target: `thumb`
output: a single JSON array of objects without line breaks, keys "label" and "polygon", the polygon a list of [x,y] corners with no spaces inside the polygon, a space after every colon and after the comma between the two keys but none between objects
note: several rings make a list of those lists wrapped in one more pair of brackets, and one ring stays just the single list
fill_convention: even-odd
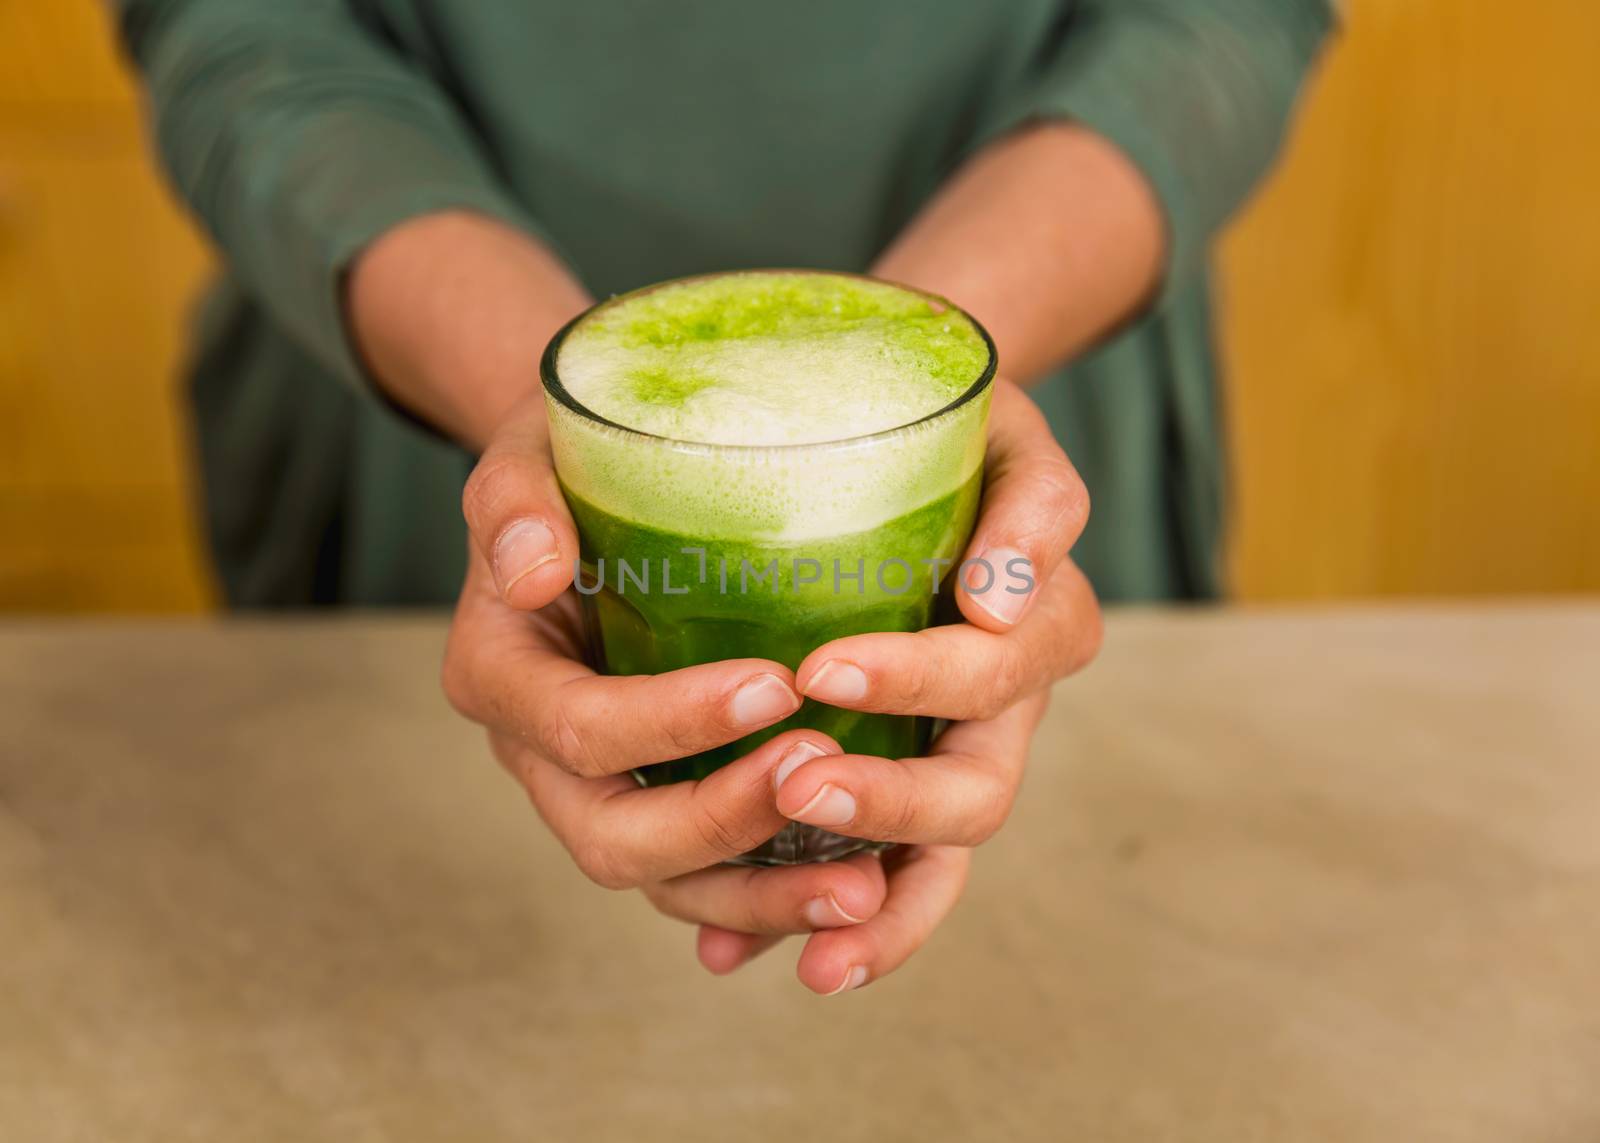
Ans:
[{"label": "thumb", "polygon": [[463,508],[473,545],[490,569],[499,595],[507,604],[522,611],[541,608],[561,594],[571,582],[578,546],[575,528],[555,476],[543,395],[538,393],[515,406],[496,431],[464,487]]}]

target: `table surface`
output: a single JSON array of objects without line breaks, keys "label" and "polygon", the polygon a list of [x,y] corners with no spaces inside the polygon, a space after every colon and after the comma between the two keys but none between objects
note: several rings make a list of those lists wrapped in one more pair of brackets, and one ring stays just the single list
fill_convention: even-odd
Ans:
[{"label": "table surface", "polygon": [[1113,613],[1102,660],[1058,691],[1013,822],[979,854],[964,903],[904,970],[856,994],[818,999],[792,979],[793,942],[725,980],[697,968],[689,930],[582,880],[436,688],[441,617],[209,623],[11,623],[0,627],[0,1131],[6,1140],[730,1140],[801,1135],[841,1140],[1594,1141],[1600,1138],[1600,605]]}]

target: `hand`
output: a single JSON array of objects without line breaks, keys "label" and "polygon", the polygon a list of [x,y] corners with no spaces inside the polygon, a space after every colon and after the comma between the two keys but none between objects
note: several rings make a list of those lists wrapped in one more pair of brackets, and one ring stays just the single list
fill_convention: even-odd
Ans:
[{"label": "hand", "polygon": [[[983,510],[965,558],[986,560],[996,575],[988,591],[978,590],[987,577],[980,567],[969,568],[972,591],[957,591],[965,622],[912,633],[865,634],[838,639],[813,651],[795,672],[801,693],[831,704],[866,711],[926,715],[955,720],[923,758],[899,759],[831,755],[780,764],[777,807],[785,816],[845,835],[903,843],[887,859],[887,898],[876,916],[859,925],[814,935],[801,954],[800,978],[817,992],[857,986],[893,970],[915,951],[954,904],[964,884],[972,847],[991,837],[1009,814],[1026,761],[1029,740],[1045,708],[1049,684],[1089,663],[1101,641],[1101,613],[1086,578],[1066,556],[1088,518],[1087,492],[1032,401],[1011,383],[999,382],[993,395]],[[710,930],[700,938],[725,963],[736,963],[766,946],[762,937]],[[1004,568],[1017,557],[1028,560],[1037,587],[1024,595],[1004,592]]]},{"label": "hand", "polygon": [[[774,772],[807,757],[839,753],[838,744],[816,731],[789,731],[700,781],[641,789],[626,771],[721,745],[779,721],[800,706],[792,672],[777,662],[755,659],[730,660],[654,676],[602,678],[584,663],[580,603],[570,584],[578,540],[552,468],[542,395],[516,406],[487,447],[465,490],[464,506],[472,538],[468,572],[450,633],[443,670],[444,690],[457,710],[488,727],[495,757],[524,787],[540,814],[586,874],[606,888],[640,888],[659,910],[683,920],[747,934],[738,960],[746,960],[755,942],[856,923],[876,915],[885,898],[884,870],[874,855],[829,864],[758,870],[717,865],[767,840],[786,823],[774,806]],[[735,967],[714,939],[702,942],[701,959],[714,972]]]}]

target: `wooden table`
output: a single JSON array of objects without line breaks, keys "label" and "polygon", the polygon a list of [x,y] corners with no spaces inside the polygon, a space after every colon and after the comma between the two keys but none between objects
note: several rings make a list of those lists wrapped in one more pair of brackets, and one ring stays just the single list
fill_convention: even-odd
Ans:
[{"label": "wooden table", "polygon": [[980,854],[965,902],[911,965],[860,993],[821,1000],[792,980],[792,945],[725,980],[695,966],[689,930],[582,880],[436,689],[441,618],[255,623],[9,623],[0,637],[0,1139],[22,1141],[732,1140],[1447,1141],[1600,1141],[1600,605],[1572,606],[1115,614],[1101,662],[1059,691],[1013,823]]}]

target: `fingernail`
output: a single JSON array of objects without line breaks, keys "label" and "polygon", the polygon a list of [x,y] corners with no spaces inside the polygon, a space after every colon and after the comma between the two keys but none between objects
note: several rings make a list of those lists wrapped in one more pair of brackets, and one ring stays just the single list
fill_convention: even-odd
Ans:
[{"label": "fingernail", "polygon": [[494,574],[502,594],[506,593],[520,580],[540,567],[557,559],[559,554],[554,534],[546,524],[539,520],[530,518],[516,521],[504,530],[495,544],[493,556]]},{"label": "fingernail", "polygon": [[809,801],[797,811],[786,816],[805,823],[822,826],[837,826],[850,822],[856,814],[856,800],[849,792],[830,783],[825,783]]},{"label": "fingernail", "polygon": [[869,683],[866,673],[858,666],[845,660],[829,660],[818,669],[804,689],[808,696],[830,703],[847,703],[861,700],[867,695]]},{"label": "fingernail", "polygon": [[848,970],[840,984],[833,990],[825,995],[834,995],[861,987],[867,980],[867,968],[862,965],[854,965]]},{"label": "fingernail", "polygon": [[810,741],[802,740],[793,745],[783,754],[780,762],[774,772],[774,790],[780,787],[790,774],[801,765],[814,758],[829,754],[828,750]]},{"label": "fingernail", "polygon": [[800,706],[800,700],[790,687],[775,675],[762,674],[742,685],[734,694],[730,704],[731,717],[740,726],[767,725],[795,711]]},{"label": "fingernail", "polygon": [[1017,622],[1027,607],[1037,586],[1032,562],[1021,552],[1010,548],[994,548],[986,551],[979,559],[980,563],[970,567],[963,579],[963,587],[980,608],[1000,623],[1009,626]]},{"label": "fingernail", "polygon": [[855,917],[844,910],[832,893],[824,893],[810,900],[804,908],[805,923],[813,929],[824,929],[863,923],[864,919]]}]

